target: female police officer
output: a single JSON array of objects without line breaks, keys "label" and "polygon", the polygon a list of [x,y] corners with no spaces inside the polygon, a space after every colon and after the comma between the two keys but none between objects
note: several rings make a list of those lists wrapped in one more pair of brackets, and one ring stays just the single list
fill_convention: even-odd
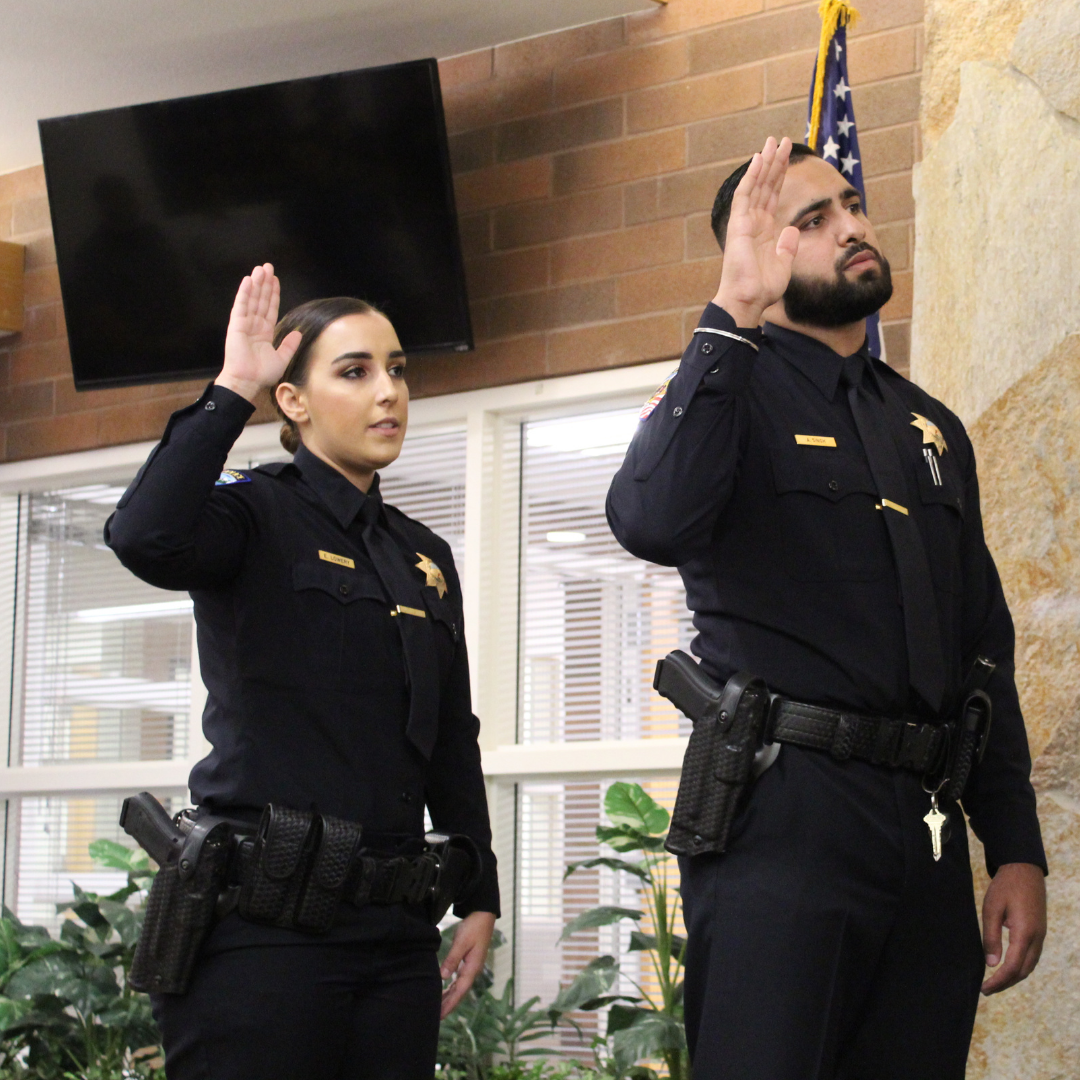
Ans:
[{"label": "female police officer", "polygon": [[[437,830],[468,835],[481,853],[479,881],[454,907],[462,919],[441,976],[455,979],[444,994],[436,956],[439,934],[395,879],[371,891],[372,902],[339,903],[330,930],[319,936],[242,917],[243,907],[218,921],[201,949],[187,993],[154,995],[170,1080],[431,1079],[439,1019],[456,1005],[483,964],[498,909],[498,892],[463,637],[461,592],[448,545],[422,525],[381,502],[377,472],[398,456],[408,420],[405,359],[391,322],[362,301],[343,298],[309,302],[286,315],[275,331],[280,285],[268,263],[243,280],[231,313],[222,372],[196,403],[176,413],[106,527],[106,540],[129,569],[157,587],[190,590],[194,600],[201,671],[208,693],[203,727],[213,750],[191,773],[190,789],[201,811],[256,825],[268,804],[362,825],[364,850],[400,853],[422,836],[425,803]],[[285,422],[281,439],[295,459],[246,471],[222,471],[228,452],[254,410],[251,402],[270,386]]]}]

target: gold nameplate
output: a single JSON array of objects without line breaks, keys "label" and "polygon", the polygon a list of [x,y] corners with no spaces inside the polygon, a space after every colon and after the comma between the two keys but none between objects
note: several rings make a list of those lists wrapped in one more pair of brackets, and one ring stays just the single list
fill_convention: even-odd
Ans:
[{"label": "gold nameplate", "polygon": [[909,515],[908,509],[898,504],[887,499],[882,499],[882,506],[901,513],[906,516]]},{"label": "gold nameplate", "polygon": [[402,605],[398,605],[391,610],[391,615],[395,617],[399,614],[405,614],[421,618],[426,618],[426,612],[422,610]]},{"label": "gold nameplate", "polygon": [[320,549],[318,553],[320,559],[331,563],[349,568],[355,569],[355,563],[353,559],[324,551]]},{"label": "gold nameplate", "polygon": [[830,447],[836,448],[837,444],[835,438],[830,436],[816,436],[795,434],[795,440],[798,445]]}]

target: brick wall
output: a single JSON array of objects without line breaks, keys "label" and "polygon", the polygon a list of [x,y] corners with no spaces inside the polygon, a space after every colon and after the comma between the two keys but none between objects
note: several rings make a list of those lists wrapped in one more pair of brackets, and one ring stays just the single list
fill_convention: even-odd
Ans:
[{"label": "brick wall", "polygon": [[[707,220],[719,182],[770,135],[804,136],[807,93],[819,34],[816,0],[672,0],[667,7],[455,57],[440,64],[477,348],[471,356],[417,356],[410,360],[410,385],[421,396],[676,357],[719,279],[721,259]],[[27,244],[27,323],[23,335],[0,341],[0,459],[10,460],[156,437],[172,409],[190,400],[200,384],[189,383],[75,393],[72,387],[42,172],[39,168],[0,177],[0,236]],[[919,158],[918,113],[923,30],[921,0],[860,0],[861,21],[849,34],[849,65],[871,217],[893,269],[895,295],[882,316],[889,361],[907,372],[913,239],[912,163]]]}]

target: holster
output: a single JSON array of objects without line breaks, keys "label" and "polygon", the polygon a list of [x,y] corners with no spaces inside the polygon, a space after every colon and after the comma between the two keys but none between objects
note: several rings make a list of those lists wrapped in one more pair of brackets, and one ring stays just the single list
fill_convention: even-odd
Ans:
[{"label": "holster", "polygon": [[761,745],[771,697],[764,682],[746,672],[739,672],[728,680],[715,704],[696,717],[685,755],[675,807],[665,847],[674,854],[688,856],[725,851],[730,827],[744,789],[751,778],[756,750]]},{"label": "holster", "polygon": [[179,859],[161,867],[156,876],[148,899],[142,928],[129,975],[129,984],[136,989],[147,993],[185,994],[201,946],[213,923],[218,896],[225,882],[230,842],[230,825],[221,819],[208,817],[199,821],[188,835]]},{"label": "holster", "polygon": [[989,696],[981,688],[971,692],[964,701],[959,718],[953,730],[953,745],[947,773],[948,781],[945,793],[947,799],[958,800],[962,797],[973,767],[981,761],[987,745],[992,717],[992,705]]}]

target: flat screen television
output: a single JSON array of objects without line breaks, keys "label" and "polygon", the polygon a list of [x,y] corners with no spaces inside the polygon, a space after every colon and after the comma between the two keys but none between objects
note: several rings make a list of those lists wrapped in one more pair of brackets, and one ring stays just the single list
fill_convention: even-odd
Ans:
[{"label": "flat screen television", "polygon": [[77,390],[209,376],[220,370],[225,330],[233,297],[241,277],[263,261],[272,261],[282,281],[282,311],[318,296],[356,295],[381,307],[394,323],[405,351],[469,350],[472,341],[437,63],[430,59],[39,121],[62,295]]}]

